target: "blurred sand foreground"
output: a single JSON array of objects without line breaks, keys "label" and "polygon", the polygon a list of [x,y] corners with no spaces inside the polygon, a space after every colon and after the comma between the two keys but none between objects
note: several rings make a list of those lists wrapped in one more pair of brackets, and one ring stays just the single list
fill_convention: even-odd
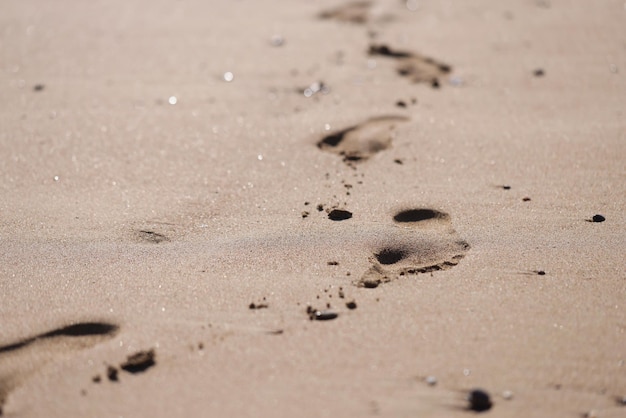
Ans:
[{"label": "blurred sand foreground", "polygon": [[623,0],[405,1],[216,0],[212,1],[3,0],[0,7],[0,408],[5,417],[161,416],[459,417],[475,415],[465,397],[478,387],[490,396],[472,406],[496,417],[626,417],[626,266],[626,5]]}]

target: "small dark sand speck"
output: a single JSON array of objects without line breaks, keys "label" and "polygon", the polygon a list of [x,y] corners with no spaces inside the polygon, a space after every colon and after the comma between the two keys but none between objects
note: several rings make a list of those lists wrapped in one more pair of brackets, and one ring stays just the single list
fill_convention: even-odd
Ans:
[{"label": "small dark sand speck", "polygon": [[111,366],[108,366],[107,369],[107,376],[109,380],[113,382],[117,382],[118,380],[118,371],[115,367]]},{"label": "small dark sand speck", "polygon": [[606,219],[603,215],[597,214],[591,218],[590,222],[598,223],[600,222],[604,222]]},{"label": "small dark sand speck", "polygon": [[351,310],[353,310],[357,308],[357,305],[355,301],[351,301],[346,303],[346,307]]},{"label": "small dark sand speck", "polygon": [[36,84],[35,86],[34,84],[33,90],[37,92],[43,91],[45,89],[45,85],[41,84]]},{"label": "small dark sand speck", "polygon": [[545,71],[543,69],[539,68],[533,71],[533,75],[536,77],[543,77],[545,75]]},{"label": "small dark sand speck", "polygon": [[475,389],[469,392],[467,399],[468,403],[468,409],[477,412],[484,412],[492,408],[493,405],[489,395],[486,391],[479,389]]}]

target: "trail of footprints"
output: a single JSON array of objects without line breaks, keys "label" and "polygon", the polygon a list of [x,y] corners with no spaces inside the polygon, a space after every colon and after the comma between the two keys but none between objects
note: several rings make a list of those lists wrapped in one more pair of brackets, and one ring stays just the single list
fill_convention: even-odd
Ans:
[{"label": "trail of footprints", "polygon": [[[434,88],[439,88],[441,84],[440,78],[448,74],[452,71],[452,67],[449,65],[426,56],[414,52],[399,50],[395,50],[384,44],[371,44],[368,52],[370,56],[377,56],[396,61],[396,70],[397,74],[408,79],[414,83],[428,83]],[[320,12],[318,17],[323,20],[334,20],[338,22],[351,24],[364,25],[374,21],[386,21],[390,20],[390,16],[384,16],[375,19],[373,15],[374,2],[370,1],[354,1]]]},{"label": "trail of footprints", "polygon": [[[469,244],[462,240],[450,225],[450,217],[447,213],[433,209],[420,207],[407,209],[397,213],[389,221],[390,233],[384,244],[378,245],[368,260],[364,260],[365,272],[352,283],[357,287],[374,288],[403,276],[446,269],[456,266],[469,249]],[[66,326],[0,346],[0,416],[9,394],[47,363],[91,347],[112,338],[120,330],[117,325],[105,322],[83,322]],[[322,138],[316,144],[320,150],[338,155],[349,166],[354,168],[391,147],[399,125],[411,122],[407,116],[388,115],[369,118],[361,123],[338,131]],[[369,54],[397,60],[397,73],[415,82],[428,82],[434,87],[439,87],[439,77],[451,71],[449,66],[411,52],[393,50],[384,45],[371,45]],[[320,13],[319,18],[359,24],[368,23],[372,1],[357,1]],[[142,372],[156,364],[154,350],[146,350],[130,356],[126,362],[119,365],[119,369],[131,373]],[[137,229],[132,231],[132,241],[148,245],[166,245],[172,240],[166,234],[148,229]],[[332,320],[338,317],[336,312],[319,310],[309,307],[306,312],[310,319],[321,320]],[[352,213],[347,209],[333,208],[328,210],[328,218],[333,221],[351,221]],[[111,381],[118,381],[118,367],[108,366],[104,375]],[[357,309],[356,301],[352,300],[345,304],[349,310]],[[102,378],[98,375],[93,378],[94,383],[100,382]]]}]

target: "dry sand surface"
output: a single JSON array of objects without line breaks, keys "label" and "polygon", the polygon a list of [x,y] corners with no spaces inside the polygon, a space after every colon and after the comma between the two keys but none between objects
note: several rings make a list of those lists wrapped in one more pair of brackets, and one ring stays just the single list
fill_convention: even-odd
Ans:
[{"label": "dry sand surface", "polygon": [[[2,0],[0,14],[0,415],[11,417],[285,416],[382,417],[626,417],[626,27],[626,3],[622,0],[412,1],[254,0]],[[489,397],[471,402],[467,394],[480,387]]]}]

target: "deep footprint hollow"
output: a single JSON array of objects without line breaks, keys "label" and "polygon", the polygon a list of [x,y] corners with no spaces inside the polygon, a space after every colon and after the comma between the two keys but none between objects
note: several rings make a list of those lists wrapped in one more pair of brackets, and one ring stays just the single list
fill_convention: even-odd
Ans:
[{"label": "deep footprint hollow", "polygon": [[58,336],[68,336],[73,337],[97,335],[106,335],[111,334],[117,331],[118,326],[113,324],[100,322],[85,322],[71,325],[54,330],[40,335],[39,338],[48,338]]},{"label": "deep footprint hollow", "polygon": [[385,265],[389,265],[394,264],[402,260],[406,256],[406,252],[404,250],[396,249],[382,249],[379,253],[375,254],[377,261],[381,264]]},{"label": "deep footprint hollow", "polygon": [[449,216],[447,214],[433,209],[417,208],[419,209],[411,209],[402,211],[396,214],[393,219],[397,222],[401,223],[405,223],[418,222],[433,219],[445,219]]}]

